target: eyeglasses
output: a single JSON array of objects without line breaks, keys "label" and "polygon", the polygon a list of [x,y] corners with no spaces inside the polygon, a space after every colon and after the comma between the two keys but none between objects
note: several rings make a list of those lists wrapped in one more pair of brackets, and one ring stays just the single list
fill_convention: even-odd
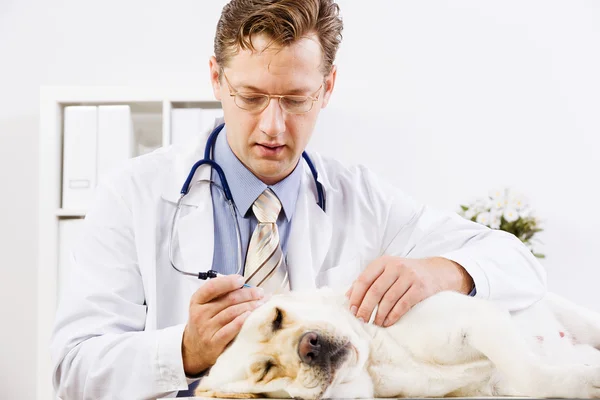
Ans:
[{"label": "eyeglasses", "polygon": [[239,92],[234,89],[228,79],[223,69],[221,69],[226,80],[230,90],[230,94],[234,99],[234,103],[241,109],[252,112],[262,112],[269,105],[271,98],[277,98],[280,106],[284,111],[293,114],[301,114],[309,112],[313,107],[314,104],[319,98],[318,92],[323,88],[323,83],[315,93],[316,97],[310,96],[288,95],[272,95],[261,93],[243,92]]}]

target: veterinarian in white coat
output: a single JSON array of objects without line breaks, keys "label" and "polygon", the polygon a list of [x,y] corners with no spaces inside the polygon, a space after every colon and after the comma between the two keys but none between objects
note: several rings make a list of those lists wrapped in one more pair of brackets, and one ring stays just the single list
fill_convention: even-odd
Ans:
[{"label": "veterinarian in white coat", "polygon": [[[211,77],[216,97],[223,102],[228,146],[253,174],[272,184],[300,167],[300,178],[287,249],[291,290],[310,289],[325,285],[347,289],[361,275],[360,286],[354,285],[351,297],[361,290],[376,299],[375,280],[380,285],[389,281],[387,294],[409,281],[416,289],[396,294],[394,302],[406,292],[416,294],[415,301],[444,289],[456,289],[468,293],[474,283],[477,297],[490,299],[511,310],[522,309],[541,299],[545,291],[545,273],[530,252],[513,236],[465,220],[455,214],[441,213],[420,205],[361,166],[349,168],[311,152],[327,201],[326,213],[317,204],[315,184],[307,166],[301,159],[320,109],[327,105],[337,76],[332,57],[323,65],[323,51],[335,54],[336,47],[319,46],[324,34],[337,37],[341,28],[334,8],[315,9],[332,20],[325,26],[296,27],[296,32],[318,32],[311,37],[269,48],[266,36],[256,36],[253,44],[265,51],[256,52],[246,49],[234,55],[221,56],[219,47],[211,61]],[[206,282],[176,272],[169,263],[169,234],[182,183],[195,162],[203,157],[208,131],[192,145],[166,148],[136,159],[100,183],[72,259],[73,267],[69,286],[61,300],[51,347],[55,368],[53,380],[60,398],[113,398],[136,399],[175,395],[186,388],[206,360],[196,362],[188,356],[211,354],[212,363],[235,334],[261,294],[255,289],[237,289],[216,298],[217,290],[235,282],[231,276]],[[209,184],[197,184],[185,199],[175,236],[175,261],[182,269],[195,272],[213,269],[214,238],[213,201]],[[279,97],[270,98],[261,112],[249,113],[235,104],[237,91],[257,91],[270,94],[294,93],[310,97],[321,82],[313,108],[305,114],[294,115],[286,113]],[[259,142],[269,139],[283,145],[280,159],[270,164],[253,152]],[[215,323],[228,309],[231,315],[209,339],[202,339],[204,327]],[[194,176],[194,180],[210,179],[211,169],[203,166]],[[236,13],[230,10],[222,25],[235,24]],[[189,343],[195,345],[193,352],[186,353]],[[225,84],[222,76],[225,72],[231,84]],[[390,299],[381,292],[379,299]],[[217,37],[227,34],[217,30]]]}]

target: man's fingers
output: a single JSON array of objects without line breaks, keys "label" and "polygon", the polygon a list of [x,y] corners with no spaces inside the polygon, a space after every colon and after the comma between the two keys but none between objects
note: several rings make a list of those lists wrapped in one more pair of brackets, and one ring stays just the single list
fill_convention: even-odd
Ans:
[{"label": "man's fingers", "polygon": [[251,313],[251,311],[247,311],[237,316],[233,321],[217,330],[212,337],[211,342],[217,344],[223,348],[236,337],[240,330],[244,322]]},{"label": "man's fingers", "polygon": [[353,286],[350,286],[350,287],[345,294],[345,296],[346,298],[350,299],[352,291]]},{"label": "man's fingers", "polygon": [[215,315],[211,319],[210,323],[214,325],[217,330],[233,321],[236,318],[245,312],[252,311],[264,303],[264,299],[254,301],[248,301],[230,306],[224,309]]},{"label": "man's fingers", "polygon": [[384,321],[383,326],[388,327],[395,323],[407,312],[417,303],[422,300],[422,293],[417,289],[416,285],[412,285],[394,306]]},{"label": "man's fingers", "polygon": [[211,279],[204,283],[192,296],[190,300],[191,304],[204,304],[224,295],[225,294],[233,291],[242,287],[244,283],[244,278],[239,275],[228,275]]},{"label": "man's fingers", "polygon": [[373,322],[376,325],[383,326],[385,319],[399,300],[401,299],[411,286],[412,282],[402,278],[402,276],[400,276],[384,295],[380,303],[379,303],[376,316]]},{"label": "man's fingers", "polygon": [[211,316],[215,316],[224,310],[234,305],[252,301],[259,300],[264,298],[264,289],[257,287],[251,288],[243,288],[232,291],[214,300],[205,306],[210,307],[210,312]]},{"label": "man's fingers", "polygon": [[[369,288],[364,297],[358,309],[356,316],[366,322],[368,322],[375,308],[381,301],[384,296],[396,281],[398,277],[395,270],[387,269],[381,274]],[[399,298],[400,294],[396,294],[397,298]]]},{"label": "man's fingers", "polygon": [[359,307],[362,303],[365,295],[372,284],[385,270],[385,258],[378,258],[371,263],[367,267],[359,276],[355,281],[352,286],[349,301],[349,305],[352,312],[356,315]]}]

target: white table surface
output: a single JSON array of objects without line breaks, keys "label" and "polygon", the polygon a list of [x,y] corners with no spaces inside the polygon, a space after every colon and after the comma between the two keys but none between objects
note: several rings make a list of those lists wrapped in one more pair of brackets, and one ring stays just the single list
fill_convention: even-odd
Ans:
[{"label": "white table surface", "polygon": [[[479,399],[510,399],[514,400],[523,399],[534,399],[529,397],[453,397],[449,399],[455,400],[470,399],[468,400]],[[200,400],[214,400],[214,398],[200,397],[185,397],[179,399],[184,399],[193,400],[191,399]],[[359,399],[362,400],[392,400],[389,398],[373,398],[371,399]],[[420,400],[428,400],[426,399],[435,400],[440,400],[440,398],[414,398]],[[289,399],[281,399],[265,398],[265,400],[291,400]],[[413,398],[401,398],[404,400],[409,400]],[[346,399],[330,399],[333,400],[348,400]]]}]

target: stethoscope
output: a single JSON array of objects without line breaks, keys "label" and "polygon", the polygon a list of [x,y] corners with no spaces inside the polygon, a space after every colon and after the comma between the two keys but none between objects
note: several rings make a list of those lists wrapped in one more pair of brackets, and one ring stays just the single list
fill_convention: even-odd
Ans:
[{"label": "stethoscope", "polygon": [[[217,187],[223,194],[235,224],[238,252],[237,259],[238,265],[237,274],[241,274],[243,266],[242,262],[243,254],[242,256],[241,234],[236,209],[226,177],[221,167],[212,158],[217,137],[225,125],[223,122],[213,130],[208,139],[205,147],[204,158],[198,161],[193,165],[183,186],[180,192],[180,196],[173,218],[169,238],[169,260],[173,268],[178,272],[185,275],[196,277],[203,280],[214,278],[221,275],[214,270],[210,270],[205,272],[193,273],[184,271],[177,268],[173,260],[173,238],[180,211],[183,198],[188,194],[193,184],[204,182]],[[326,204],[323,186],[318,180],[318,173],[313,163],[305,151],[302,156],[308,165],[314,180],[317,191],[317,203],[321,209],[325,212],[326,208]],[[198,168],[203,165],[210,165],[217,173],[222,184],[220,185],[211,179],[196,180],[192,185],[192,180]]]}]

